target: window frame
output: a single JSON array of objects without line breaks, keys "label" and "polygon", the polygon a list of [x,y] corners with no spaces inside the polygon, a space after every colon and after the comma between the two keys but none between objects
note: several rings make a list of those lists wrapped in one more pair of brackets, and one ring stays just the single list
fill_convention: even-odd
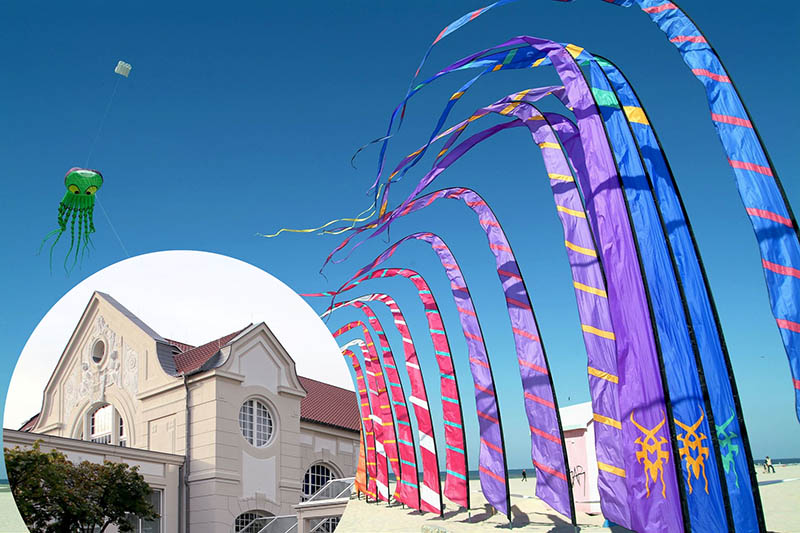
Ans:
[{"label": "window frame", "polygon": [[[252,447],[258,449],[264,449],[268,447],[275,441],[275,437],[277,433],[277,421],[276,412],[271,403],[261,396],[252,396],[247,398],[241,403],[237,418],[240,431],[240,436]],[[266,440],[262,443],[258,444],[259,432],[260,427],[267,431]],[[263,406],[263,411],[266,415],[265,424],[260,424],[259,416],[259,406]],[[243,412],[250,403],[249,412],[246,414],[247,420],[243,420]],[[245,422],[249,422],[249,426],[245,427]]]}]

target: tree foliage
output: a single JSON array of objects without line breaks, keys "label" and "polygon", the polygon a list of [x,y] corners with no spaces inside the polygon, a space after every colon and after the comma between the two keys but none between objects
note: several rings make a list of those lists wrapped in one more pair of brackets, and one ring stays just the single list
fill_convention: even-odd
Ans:
[{"label": "tree foliage", "polygon": [[79,464],[72,464],[64,454],[56,450],[42,452],[39,440],[29,449],[5,449],[5,454],[9,483],[21,516],[32,533],[64,533],[104,531],[110,525],[116,525],[120,532],[133,532],[130,516],[153,519],[158,517],[150,502],[151,489],[138,472],[138,467],[106,461],[101,465],[85,461]]}]

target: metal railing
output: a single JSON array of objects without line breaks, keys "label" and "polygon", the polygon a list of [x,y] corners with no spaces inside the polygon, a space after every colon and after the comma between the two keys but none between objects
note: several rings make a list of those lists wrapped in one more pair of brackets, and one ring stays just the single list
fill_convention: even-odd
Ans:
[{"label": "metal railing", "polygon": [[344,498],[349,498],[354,484],[355,478],[353,477],[330,480],[313,495],[303,503],[317,502],[325,500]]}]

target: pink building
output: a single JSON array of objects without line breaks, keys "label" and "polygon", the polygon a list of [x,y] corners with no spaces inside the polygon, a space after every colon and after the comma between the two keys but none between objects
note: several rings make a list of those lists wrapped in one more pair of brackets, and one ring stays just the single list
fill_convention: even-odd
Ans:
[{"label": "pink building", "polygon": [[576,511],[592,514],[597,514],[601,513],[599,493],[597,488],[598,470],[595,449],[595,440],[591,401],[559,409],[564,432],[575,501]]}]

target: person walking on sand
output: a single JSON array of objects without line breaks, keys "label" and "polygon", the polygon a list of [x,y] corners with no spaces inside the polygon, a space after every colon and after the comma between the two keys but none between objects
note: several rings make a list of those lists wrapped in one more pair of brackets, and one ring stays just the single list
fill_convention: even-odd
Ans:
[{"label": "person walking on sand", "polygon": [[765,462],[767,469],[768,474],[771,469],[772,474],[773,473],[775,473],[775,470],[771,460],[769,456],[767,456],[765,460]]},{"label": "person walking on sand", "polygon": [[524,468],[522,471],[522,481],[525,482],[527,481],[527,476],[526,471]]}]

